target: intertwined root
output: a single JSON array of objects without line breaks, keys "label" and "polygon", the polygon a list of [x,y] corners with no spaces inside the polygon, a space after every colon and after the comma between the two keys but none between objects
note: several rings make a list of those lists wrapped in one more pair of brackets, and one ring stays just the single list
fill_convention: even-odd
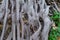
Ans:
[{"label": "intertwined root", "polygon": [[1,25],[4,25],[0,28],[3,28],[0,30],[2,30],[0,34],[1,36],[0,35],[0,40],[13,40],[11,39],[16,40],[48,40],[48,34],[51,27],[50,26],[51,22],[48,15],[49,11],[49,7],[46,3],[45,0],[3,0],[1,5],[0,6],[1,6],[0,9],[1,7],[0,12],[0,16],[1,14],[0,19]]}]

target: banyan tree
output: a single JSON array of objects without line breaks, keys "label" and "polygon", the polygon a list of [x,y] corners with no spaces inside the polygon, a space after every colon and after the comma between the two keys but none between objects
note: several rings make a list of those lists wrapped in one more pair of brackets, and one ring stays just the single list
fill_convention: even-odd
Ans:
[{"label": "banyan tree", "polygon": [[49,31],[51,27],[51,23],[52,23],[49,16],[48,17],[50,5],[47,5],[46,0],[3,0],[1,1],[0,2],[0,40],[48,40],[48,37]]}]

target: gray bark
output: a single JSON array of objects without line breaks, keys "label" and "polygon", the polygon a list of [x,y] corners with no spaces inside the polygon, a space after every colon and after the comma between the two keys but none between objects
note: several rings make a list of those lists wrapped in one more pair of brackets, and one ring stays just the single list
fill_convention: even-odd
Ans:
[{"label": "gray bark", "polygon": [[[50,25],[51,25],[51,22],[50,19],[48,15],[49,14],[49,8],[50,6],[47,5],[46,3],[45,0],[10,0],[10,4],[9,4],[9,0],[7,0],[6,1],[4,0],[2,1],[2,4],[0,5],[1,7],[0,7],[1,9],[0,9],[0,14],[1,14],[1,16],[0,19],[2,19],[3,20],[3,29],[2,29],[2,33],[1,33],[2,35],[1,35],[0,40],[3,40],[4,37],[4,33],[5,33],[7,27],[6,27],[6,24],[7,24],[7,18],[11,17],[12,21],[11,24],[12,24],[11,28],[12,28],[11,31],[9,34],[6,40],[11,40],[13,38],[13,40],[16,40],[17,39],[17,40],[48,40],[48,34],[49,34],[49,31],[51,27]],[[43,22],[41,23],[41,20],[39,20],[40,19],[40,17],[42,18]],[[4,19],[1,18],[4,16],[3,14],[5,14],[5,16]],[[5,10],[1,11],[3,9],[5,8]],[[8,8],[9,7],[8,5],[10,5],[10,8]],[[12,16],[8,16],[8,14]],[[16,37],[16,34],[17,34],[17,37]],[[16,30],[18,31],[16,32]],[[42,23],[44,23],[42,24]],[[43,25],[45,25],[43,26]],[[41,30],[43,30],[41,31]],[[11,33],[11,32],[13,32]],[[9,13],[10,13],[10,14]],[[43,28],[43,29],[42,29]],[[21,34],[21,35],[20,34]]]}]

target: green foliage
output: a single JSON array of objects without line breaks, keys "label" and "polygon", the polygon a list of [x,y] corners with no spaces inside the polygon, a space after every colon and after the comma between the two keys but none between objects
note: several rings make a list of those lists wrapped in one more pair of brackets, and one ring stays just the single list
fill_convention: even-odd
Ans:
[{"label": "green foliage", "polygon": [[57,26],[57,30],[56,28],[54,31],[53,26],[50,32],[49,37],[48,39],[51,40],[57,40],[57,37],[60,36],[60,13],[55,10],[54,12],[53,10],[53,16],[49,17],[52,18],[50,19],[54,21],[56,26]]}]

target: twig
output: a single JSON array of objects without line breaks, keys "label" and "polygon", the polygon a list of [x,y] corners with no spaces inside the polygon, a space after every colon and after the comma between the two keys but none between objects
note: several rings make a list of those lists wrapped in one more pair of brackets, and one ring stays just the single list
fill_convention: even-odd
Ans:
[{"label": "twig", "polygon": [[12,32],[10,32],[7,39],[5,40],[11,40],[12,36]]},{"label": "twig", "polygon": [[11,9],[12,19],[12,30],[13,36],[13,40],[16,40],[16,33],[15,29],[16,31],[15,19],[15,15],[13,11],[14,5],[13,0],[10,0],[12,5],[12,11]]},{"label": "twig", "polygon": [[6,0],[6,12],[4,20],[3,27],[1,38],[1,40],[3,40],[5,30],[6,26],[7,18],[8,14],[7,10],[8,12],[8,0]]},{"label": "twig", "polygon": [[17,17],[16,15],[17,21],[16,19],[17,25],[17,40],[20,40],[20,30],[19,19],[19,9],[20,5],[19,4],[19,0],[16,0],[16,13]]},{"label": "twig", "polygon": [[24,23],[22,17],[22,13],[20,13],[20,17],[22,29],[22,40],[24,40],[24,32],[25,28],[24,27]]},{"label": "twig", "polygon": [[40,25],[38,30],[30,37],[30,40],[34,39],[35,40],[36,40],[41,30],[41,24],[38,25]]},{"label": "twig", "polygon": [[60,10],[57,5],[55,1],[53,0],[54,2],[54,4],[57,10],[60,12]]}]

